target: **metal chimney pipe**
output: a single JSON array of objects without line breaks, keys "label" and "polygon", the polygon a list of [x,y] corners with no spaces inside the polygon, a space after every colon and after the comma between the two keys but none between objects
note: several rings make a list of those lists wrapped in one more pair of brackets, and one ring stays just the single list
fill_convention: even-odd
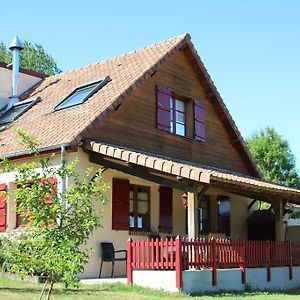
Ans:
[{"label": "metal chimney pipe", "polygon": [[9,48],[12,52],[12,63],[13,67],[12,82],[12,96],[9,98],[11,99],[8,106],[10,107],[15,103],[19,101],[17,88],[18,90],[19,71],[19,67],[20,61],[19,56],[20,58],[20,52],[23,48],[22,44],[17,36],[15,36],[11,43]]}]

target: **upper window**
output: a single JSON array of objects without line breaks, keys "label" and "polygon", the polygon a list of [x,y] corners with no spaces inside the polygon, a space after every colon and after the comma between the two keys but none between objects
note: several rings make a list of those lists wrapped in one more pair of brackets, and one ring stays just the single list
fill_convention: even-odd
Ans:
[{"label": "upper window", "polygon": [[63,100],[53,109],[56,111],[81,104],[94,94],[100,89],[109,81],[109,77],[107,76],[105,77],[89,83],[78,86]]},{"label": "upper window", "polygon": [[178,135],[185,136],[185,118],[186,120],[185,113],[185,104],[183,101],[170,97],[170,132]]},{"label": "upper window", "polygon": [[[201,101],[196,99],[189,99],[186,97],[180,96],[174,93],[168,88],[157,86],[157,128],[161,130],[169,132],[177,135],[184,136],[192,137],[197,140],[204,142],[205,140],[205,123],[204,108]],[[188,120],[187,116],[191,116]]]},{"label": "upper window", "polygon": [[20,116],[30,108],[37,102],[41,99],[39,98],[35,98],[37,99],[32,99],[21,101],[16,103],[10,108],[6,111],[0,116],[0,125],[12,122]]}]

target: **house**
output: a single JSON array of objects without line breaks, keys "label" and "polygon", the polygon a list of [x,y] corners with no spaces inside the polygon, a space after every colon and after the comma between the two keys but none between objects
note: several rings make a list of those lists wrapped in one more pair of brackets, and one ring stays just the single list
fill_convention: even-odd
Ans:
[{"label": "house", "polygon": [[[16,136],[10,129],[12,125],[21,128],[39,140],[41,152],[55,153],[54,161],[59,166],[62,151],[69,162],[78,157],[81,172],[88,167],[94,167],[95,172],[102,168],[104,180],[112,186],[107,193],[108,202],[103,219],[103,228],[99,228],[90,239],[89,245],[95,250],[81,277],[86,278],[98,278],[100,262],[100,242],[113,242],[116,249],[124,249],[129,237],[139,240],[154,236],[167,237],[185,236],[194,238],[212,233],[222,233],[232,240],[247,240],[247,218],[254,209],[257,200],[263,200],[271,203],[275,211],[276,241],[284,241],[283,202],[300,203],[300,191],[264,181],[237,127],[195,49],[189,35],[185,34],[147,47],[74,70],[44,78],[18,97],[22,100],[12,107],[18,112],[18,105],[25,104],[25,111],[16,116],[6,112],[0,118],[0,154],[17,163],[35,159],[20,145],[15,142]],[[21,223],[14,211],[14,199],[8,198],[2,201],[1,231],[13,229]],[[16,187],[13,174],[0,174],[1,188],[13,191]],[[116,268],[116,276],[125,275],[125,264],[120,263]],[[109,275],[111,266],[104,265],[103,276]]]}]

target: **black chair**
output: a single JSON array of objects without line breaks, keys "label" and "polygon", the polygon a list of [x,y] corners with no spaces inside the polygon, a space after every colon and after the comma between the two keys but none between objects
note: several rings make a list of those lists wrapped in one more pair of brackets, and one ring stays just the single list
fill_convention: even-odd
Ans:
[{"label": "black chair", "polygon": [[[114,267],[115,261],[125,261],[126,263],[126,269],[127,267],[127,251],[125,250],[119,250],[115,251],[115,249],[113,243],[103,242],[101,244],[101,262],[100,267],[99,278],[101,278],[101,275],[103,262],[112,262],[112,266],[111,277],[114,277]],[[116,257],[117,252],[118,253],[124,253],[125,256],[120,257]]]}]

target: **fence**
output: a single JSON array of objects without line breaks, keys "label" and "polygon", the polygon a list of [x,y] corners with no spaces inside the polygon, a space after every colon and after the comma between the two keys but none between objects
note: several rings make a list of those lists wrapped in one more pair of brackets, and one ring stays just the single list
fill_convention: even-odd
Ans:
[{"label": "fence", "polygon": [[241,280],[245,284],[246,276],[246,268],[265,267],[267,270],[267,280],[271,281],[271,267],[278,266],[289,266],[289,278],[292,279],[292,265],[300,265],[300,243],[282,242],[256,241],[232,241],[224,239],[213,239],[209,240],[201,239],[188,239],[177,237],[176,239],[170,238],[159,238],[142,241],[128,240],[127,245],[128,258],[127,265],[127,280],[129,284],[132,283],[132,272],[134,269],[169,270],[176,270],[176,284],[177,288],[181,288],[182,274],[182,270],[186,270],[190,268],[199,269],[211,269],[212,273],[212,284],[216,286],[217,280],[217,269],[236,268],[240,268],[241,272]]}]

